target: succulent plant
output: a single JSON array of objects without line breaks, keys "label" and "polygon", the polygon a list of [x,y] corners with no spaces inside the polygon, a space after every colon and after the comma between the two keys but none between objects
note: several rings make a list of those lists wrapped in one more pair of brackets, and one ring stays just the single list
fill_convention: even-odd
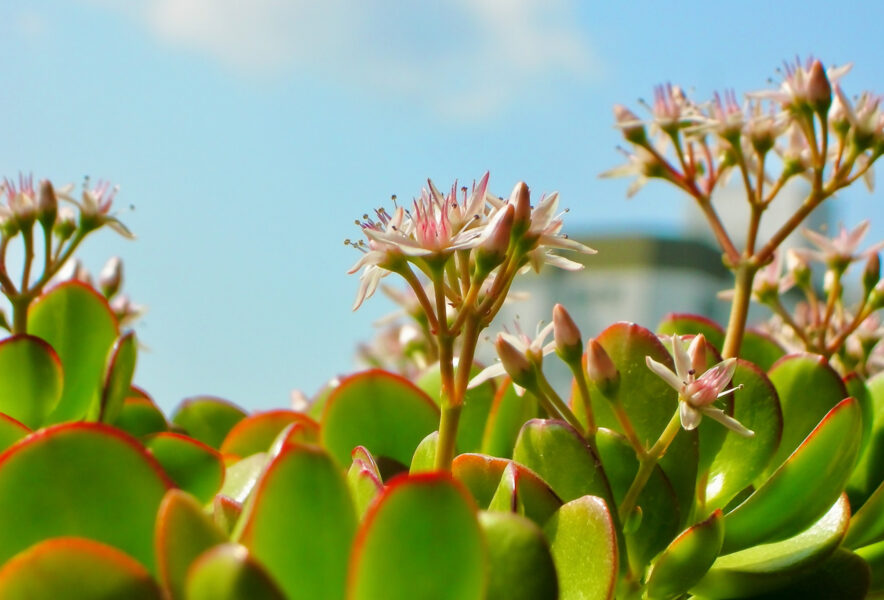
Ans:
[{"label": "succulent plant", "polygon": [[[107,185],[85,186],[77,218],[57,210],[57,197],[70,199],[69,190],[25,178],[2,185],[7,204],[0,211],[0,285],[14,312],[0,350],[0,598],[113,598],[350,600],[832,598],[884,597],[884,378],[877,313],[883,304],[877,245],[858,251],[865,225],[830,240],[807,233],[819,250],[793,256],[786,278],[775,261],[780,244],[816,205],[867,173],[884,148],[878,104],[866,96],[851,105],[839,87],[843,73],[812,62],[788,67],[781,89],[754,95],[743,109],[732,94],[698,105],[676,87],[658,89],[649,125],[621,106],[614,113],[631,151],[628,166],[613,173],[663,179],[693,196],[708,219],[736,280],[727,327],[695,314],[672,313],[652,330],[634,323],[614,323],[587,341],[561,304],[533,338],[517,330],[499,333],[495,343],[500,362],[482,368],[473,354],[520,272],[547,264],[571,270],[581,266],[551,251],[593,252],[563,234],[557,194],[544,195],[532,208],[529,187],[519,182],[507,201],[488,192],[488,174],[468,189],[443,194],[430,182],[409,210],[398,204],[357,221],[367,239],[348,243],[363,253],[357,308],[391,272],[405,280],[406,292],[394,292],[411,321],[362,354],[378,366],[335,379],[310,399],[299,396],[291,408],[251,413],[218,397],[187,398],[168,419],[145,391],[133,385],[139,343],[127,327],[139,310],[121,301],[122,266],[112,261],[96,287],[80,269],[66,279],[61,268],[90,233],[107,225],[128,236],[128,231],[110,212],[113,193]],[[729,171],[740,174],[752,212],[746,247],[738,250],[709,198]],[[760,218],[785,182],[796,175],[808,178],[809,200],[768,240],[758,240]],[[17,284],[6,273],[6,247],[13,239],[23,243],[26,265]],[[763,331],[745,327],[751,298],[769,306],[776,317]],[[544,361],[561,360],[573,375],[567,392],[546,376]],[[851,296],[847,270],[859,258],[866,262],[858,291]],[[783,282],[800,287],[808,308],[788,306]],[[811,273],[814,259],[825,266],[822,291]],[[779,157],[779,176],[768,175],[771,151]],[[38,224],[47,250],[35,254]],[[42,275],[30,273],[42,255]]]}]

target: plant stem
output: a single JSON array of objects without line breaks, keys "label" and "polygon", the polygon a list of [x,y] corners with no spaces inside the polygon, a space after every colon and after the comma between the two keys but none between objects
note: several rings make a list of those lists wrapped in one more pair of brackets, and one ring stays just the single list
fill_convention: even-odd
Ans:
[{"label": "plant stem", "polygon": [[618,512],[621,522],[625,521],[635,507],[639,496],[646,484],[659,460],[664,454],[681,429],[678,407],[658,440],[645,455],[639,458],[639,468],[621,504]]},{"label": "plant stem", "polygon": [[535,369],[540,395],[545,396],[554,409],[559,418],[563,419],[580,433],[583,431],[583,426],[567,405],[555,391],[544,375],[539,365],[535,365]]},{"label": "plant stem", "polygon": [[745,330],[754,277],[758,268],[748,261],[743,261],[736,267],[735,280],[735,292],[731,307],[731,311],[722,352],[722,358],[729,358],[738,356]]},{"label": "plant stem", "polygon": [[586,430],[587,437],[594,437],[598,427],[596,423],[591,403],[590,394],[582,359],[568,363],[575,378],[577,385],[579,395],[585,411],[587,423]]}]

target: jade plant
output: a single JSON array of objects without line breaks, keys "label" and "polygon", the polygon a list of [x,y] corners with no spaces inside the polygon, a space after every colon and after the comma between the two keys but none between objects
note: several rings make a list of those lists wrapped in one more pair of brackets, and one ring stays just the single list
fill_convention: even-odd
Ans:
[{"label": "jade plant", "polygon": [[[653,328],[621,321],[586,339],[572,316],[593,308],[557,305],[533,335],[495,320],[517,277],[528,269],[583,267],[566,254],[595,252],[564,234],[558,194],[535,195],[520,181],[506,199],[490,193],[488,173],[471,186],[441,192],[431,181],[411,203],[397,201],[356,221],[363,238],[346,242],[362,254],[350,272],[360,272],[355,310],[380,287],[395,299],[405,314],[359,352],[372,368],[334,379],[311,397],[294,393],[290,408],[251,413],[219,397],[186,398],[168,418],[133,380],[139,347],[131,326],[140,311],[122,292],[122,264],[112,259],[96,282],[72,261],[83,239],[106,226],[132,237],[111,210],[115,189],[86,182],[80,195],[28,177],[3,182],[0,212],[0,287],[12,310],[0,356],[0,598],[291,599],[298,600],[491,599],[884,598],[884,331],[878,319],[884,300],[877,244],[861,247],[868,222],[830,237],[801,226],[816,207],[862,177],[870,183],[872,165],[884,151],[884,115],[869,92],[851,101],[840,87],[847,68],[825,69],[819,61],[786,65],[778,88],[749,94],[741,105],[732,91],[698,103],[674,85],[656,89],[648,120],[619,105],[614,111],[629,163],[605,174],[636,176],[630,194],[650,179],[661,179],[691,196],[707,219],[733,277],[730,320],[723,326],[701,315],[673,312]],[[724,184],[742,187],[749,211],[744,237],[721,217],[712,196]],[[760,235],[770,207],[793,181],[807,193],[801,205],[766,238]],[[499,360],[482,366],[475,359],[477,346],[492,335]],[[755,328],[747,325],[752,300],[771,309],[771,319]],[[21,244],[22,267],[6,271],[9,244]],[[782,243],[799,229],[814,248],[785,248]],[[549,375],[552,359],[565,364],[571,384]],[[381,283],[391,273],[404,287]]]}]

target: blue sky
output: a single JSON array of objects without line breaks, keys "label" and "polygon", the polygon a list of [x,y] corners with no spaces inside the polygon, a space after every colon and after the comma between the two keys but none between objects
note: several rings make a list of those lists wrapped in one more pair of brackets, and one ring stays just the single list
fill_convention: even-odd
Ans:
[{"label": "blue sky", "polygon": [[[284,406],[293,387],[312,392],[326,379],[351,369],[355,343],[372,335],[372,321],[391,307],[375,297],[354,314],[350,310],[358,279],[345,273],[358,256],[342,240],[359,235],[352,220],[397,196],[416,196],[428,176],[441,186],[470,181],[490,169],[492,191],[503,196],[521,179],[538,192],[558,190],[571,212],[566,228],[576,234],[637,230],[677,235],[683,231],[687,204],[659,184],[649,185],[635,199],[625,200],[626,181],[599,180],[597,174],[619,163],[618,134],[611,126],[611,104],[648,97],[655,83],[669,81],[694,89],[701,98],[729,86],[741,93],[762,87],[784,59],[813,54],[828,64],[855,63],[843,84],[849,93],[884,89],[880,36],[884,4],[865,3],[860,11],[832,11],[829,2],[580,2],[565,0],[438,0],[433,2],[266,0],[6,0],[0,6],[5,33],[0,39],[0,174],[10,176],[21,170],[62,183],[90,176],[118,182],[120,217],[140,238],[129,243],[108,230],[88,240],[82,258],[96,272],[110,255],[125,259],[128,294],[150,310],[135,328],[143,345],[136,379],[166,410],[195,393],[220,395],[252,409]],[[873,217],[872,241],[884,237],[880,194],[857,189],[834,201],[838,217],[851,227],[863,218]]]}]

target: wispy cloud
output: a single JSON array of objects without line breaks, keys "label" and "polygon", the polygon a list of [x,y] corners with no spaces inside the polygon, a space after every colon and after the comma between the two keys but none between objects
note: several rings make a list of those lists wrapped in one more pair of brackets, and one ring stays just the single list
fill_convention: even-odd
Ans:
[{"label": "wispy cloud", "polygon": [[447,0],[428,3],[391,0],[187,0],[91,0],[110,9],[121,11],[147,25],[161,40],[210,55],[237,72],[275,76],[303,72],[333,83],[384,97],[404,98],[447,115],[466,118],[483,116],[506,107],[510,100],[530,89],[563,81],[588,81],[599,69],[588,41],[576,24],[576,0]]}]

